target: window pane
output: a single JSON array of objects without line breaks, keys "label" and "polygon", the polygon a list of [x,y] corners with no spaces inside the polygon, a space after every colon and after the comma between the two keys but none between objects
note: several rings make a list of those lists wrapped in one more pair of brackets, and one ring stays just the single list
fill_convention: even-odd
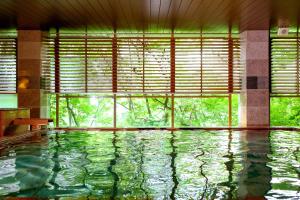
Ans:
[{"label": "window pane", "polygon": [[300,104],[300,98],[282,97],[272,97],[271,100],[270,106],[271,114],[270,113],[271,126],[291,126],[295,127],[300,125],[300,114],[299,110]]},{"label": "window pane", "polygon": [[49,110],[50,114],[50,118],[53,119],[53,123],[54,124],[50,123],[50,128],[53,124],[54,127],[56,127],[56,95],[54,94],[49,94],[48,99],[50,107]]},{"label": "window pane", "polygon": [[171,97],[167,98],[117,98],[117,127],[170,127],[171,114],[170,109],[171,111]]},{"label": "window pane", "polygon": [[239,125],[239,96],[241,95],[236,94],[232,94],[232,126],[234,127],[238,127]]},{"label": "window pane", "polygon": [[113,127],[113,98],[91,97],[88,98],[60,98],[59,106],[60,106],[59,114],[60,126],[63,127],[69,126],[67,127]]},{"label": "window pane", "polygon": [[17,108],[18,106],[18,101],[17,94],[0,94],[0,108]]},{"label": "window pane", "polygon": [[197,127],[209,127],[228,126],[228,98],[175,98],[175,127],[186,127],[190,126]]}]

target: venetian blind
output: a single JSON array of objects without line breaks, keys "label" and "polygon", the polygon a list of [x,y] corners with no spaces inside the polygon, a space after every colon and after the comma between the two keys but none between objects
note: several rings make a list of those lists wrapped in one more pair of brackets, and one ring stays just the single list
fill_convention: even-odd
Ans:
[{"label": "venetian blind", "polygon": [[176,63],[176,85],[175,89],[176,93],[218,93],[222,94],[227,93],[236,93],[240,91],[241,84],[240,67],[241,69],[240,60],[240,51],[239,40],[237,37],[233,38],[223,37],[225,36],[218,37],[211,35],[200,34],[200,37],[180,37],[176,38],[176,57],[175,55]]},{"label": "venetian blind", "polygon": [[156,93],[161,94],[173,93],[180,94],[219,94],[238,93],[240,90],[240,59],[239,38],[226,34],[219,35],[191,34],[166,34],[144,33],[128,34],[122,33],[101,35],[97,34],[64,32],[61,31],[51,35],[48,41],[50,51],[49,56],[50,63],[49,70],[45,70],[44,76],[49,86],[45,86],[49,92],[66,93],[113,93],[138,94],[147,93],[152,94]]},{"label": "venetian blind", "polygon": [[46,60],[44,60],[43,71],[42,75],[44,82],[43,88],[48,92],[63,93],[108,93],[112,91],[112,38],[104,35],[97,36],[97,35],[88,36],[85,32],[78,31],[76,32],[68,32],[66,33],[62,32],[51,33],[49,38],[44,40],[44,45],[46,48]]},{"label": "venetian blind", "polygon": [[274,95],[299,95],[300,93],[299,86],[300,82],[299,69],[299,37],[297,37],[298,34],[293,36],[287,37],[281,37],[275,36],[271,38],[271,93]]},{"label": "venetian blind", "polygon": [[0,31],[0,93],[16,93],[16,73],[17,69],[16,64],[16,32],[14,31]]}]

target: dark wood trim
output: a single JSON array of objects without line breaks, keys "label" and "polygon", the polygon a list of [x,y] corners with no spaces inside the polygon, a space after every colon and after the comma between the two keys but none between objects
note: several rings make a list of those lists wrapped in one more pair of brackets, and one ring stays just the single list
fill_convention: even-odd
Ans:
[{"label": "dark wood trim", "polygon": [[229,94],[228,99],[228,126],[231,127],[232,125],[232,96],[233,95]]},{"label": "dark wood trim", "polygon": [[300,93],[298,96],[297,94],[293,95],[288,95],[290,94],[285,95],[281,95],[271,94],[270,92],[270,98],[276,98],[276,97],[280,98],[278,97],[283,98],[299,98],[300,97]]},{"label": "dark wood trim", "polygon": [[114,33],[114,37],[112,39],[112,87],[113,93],[117,93],[118,90],[117,85],[117,55],[118,57],[117,52],[117,40],[116,33]]},{"label": "dark wood trim", "polygon": [[16,87],[15,85],[16,88],[15,93],[18,93],[19,75],[19,64],[18,59],[19,61],[18,56],[18,48],[19,50],[18,43],[18,38],[19,37],[15,38],[15,46],[16,52],[15,50],[16,62],[16,85],[15,83]]},{"label": "dark wood trim", "polygon": [[174,95],[172,95],[171,98],[171,128],[173,129],[175,126],[175,108]]},{"label": "dark wood trim", "polygon": [[113,110],[114,108],[113,113],[114,111],[113,122],[113,127],[116,128],[117,126],[117,105],[116,98],[116,94],[114,94],[113,99],[114,105],[112,106],[114,106]]},{"label": "dark wood trim", "polygon": [[85,33],[85,91],[87,94],[88,90],[88,54],[87,56],[88,52],[88,41],[87,36],[88,38],[87,32],[87,28],[86,26]]},{"label": "dark wood trim", "polygon": [[233,40],[231,36],[231,28],[229,29],[228,44],[228,92],[229,94],[233,93]]},{"label": "dark wood trim", "polygon": [[298,94],[300,93],[299,84],[300,84],[299,81],[299,25],[297,25],[297,38],[296,36],[297,42],[296,40],[297,44],[297,51],[296,66],[296,82],[297,80],[296,84],[297,90],[297,94]]},{"label": "dark wood trim", "polygon": [[272,67],[271,63],[272,57],[271,59],[272,55],[272,46],[271,41],[272,43],[270,32],[270,31],[269,29],[268,36],[269,36],[268,39],[269,39],[268,42],[268,52],[269,50],[268,55],[269,55],[268,58],[269,58],[268,61],[268,70],[269,68],[268,75],[268,82],[269,86],[268,84],[269,93],[268,104],[269,102],[268,111],[269,114],[268,119],[269,126],[271,123],[271,101],[272,85]]},{"label": "dark wood trim", "polygon": [[56,94],[56,128],[60,127],[59,126],[59,104],[60,98],[59,94]]},{"label": "dark wood trim", "polygon": [[175,70],[176,72],[175,65],[175,55],[176,57],[175,53],[176,49],[175,51],[175,42],[174,33],[172,33],[170,41],[170,77],[171,75],[170,82],[170,91],[173,95],[175,92]]},{"label": "dark wood trim", "polygon": [[202,96],[203,90],[203,40],[202,29],[201,27],[200,38],[200,92]]},{"label": "dark wood trim", "polygon": [[54,43],[54,49],[55,65],[55,93],[60,93],[60,66],[59,49],[59,39],[60,41],[59,33],[59,29],[57,29],[56,32],[56,36],[54,40],[55,40]]},{"label": "dark wood trim", "polygon": [[143,45],[143,61],[142,66],[143,64],[142,69],[142,80],[143,94],[145,91],[145,36],[143,33],[142,47]]},{"label": "dark wood trim", "polygon": [[[149,94],[146,93],[138,95],[122,94],[118,93],[117,95],[116,93],[116,98],[167,98],[172,97],[172,94],[153,94],[149,93]],[[191,95],[185,94],[174,94],[174,98],[228,98],[229,94],[225,95],[226,94],[216,95],[217,94],[210,95],[192,94]],[[92,96],[102,97],[107,98],[113,98],[114,94],[101,94],[97,93],[99,94],[87,94],[81,95],[63,94],[59,94],[61,98],[89,98]]]}]

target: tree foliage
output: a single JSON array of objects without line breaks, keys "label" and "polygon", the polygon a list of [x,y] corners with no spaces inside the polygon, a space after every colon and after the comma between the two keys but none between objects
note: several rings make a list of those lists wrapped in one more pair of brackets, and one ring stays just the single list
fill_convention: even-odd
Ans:
[{"label": "tree foliage", "polygon": [[272,98],[271,99],[271,112],[270,116],[271,122],[271,126],[283,126],[294,127],[298,127],[300,123],[300,98],[276,97]]},{"label": "tree foliage", "polygon": [[[116,102],[116,117],[117,127],[171,127],[171,117],[172,101],[170,96],[152,97],[142,97],[144,96],[134,97],[128,96],[126,97],[117,97]],[[107,97],[89,97],[69,98],[65,97],[59,97],[59,113],[57,113],[61,127],[113,127],[113,123],[114,103],[113,98]],[[209,127],[228,126],[228,98],[224,97],[216,98],[174,98],[174,118],[176,127]],[[238,126],[238,96],[233,94],[232,103],[232,122],[233,126]],[[56,117],[56,99],[54,95],[50,96],[51,116],[54,120]]]}]

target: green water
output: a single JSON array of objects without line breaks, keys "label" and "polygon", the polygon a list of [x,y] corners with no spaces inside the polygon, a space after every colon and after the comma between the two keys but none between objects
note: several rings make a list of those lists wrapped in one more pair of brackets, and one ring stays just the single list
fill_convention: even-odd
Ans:
[{"label": "green water", "polygon": [[261,132],[255,131],[239,132],[217,131],[142,131],[140,132],[84,132],[50,133],[41,139],[27,142],[1,151],[0,158],[0,197],[28,197],[66,199],[241,199],[259,197],[264,197],[268,199],[300,199],[300,133],[283,131]]}]

